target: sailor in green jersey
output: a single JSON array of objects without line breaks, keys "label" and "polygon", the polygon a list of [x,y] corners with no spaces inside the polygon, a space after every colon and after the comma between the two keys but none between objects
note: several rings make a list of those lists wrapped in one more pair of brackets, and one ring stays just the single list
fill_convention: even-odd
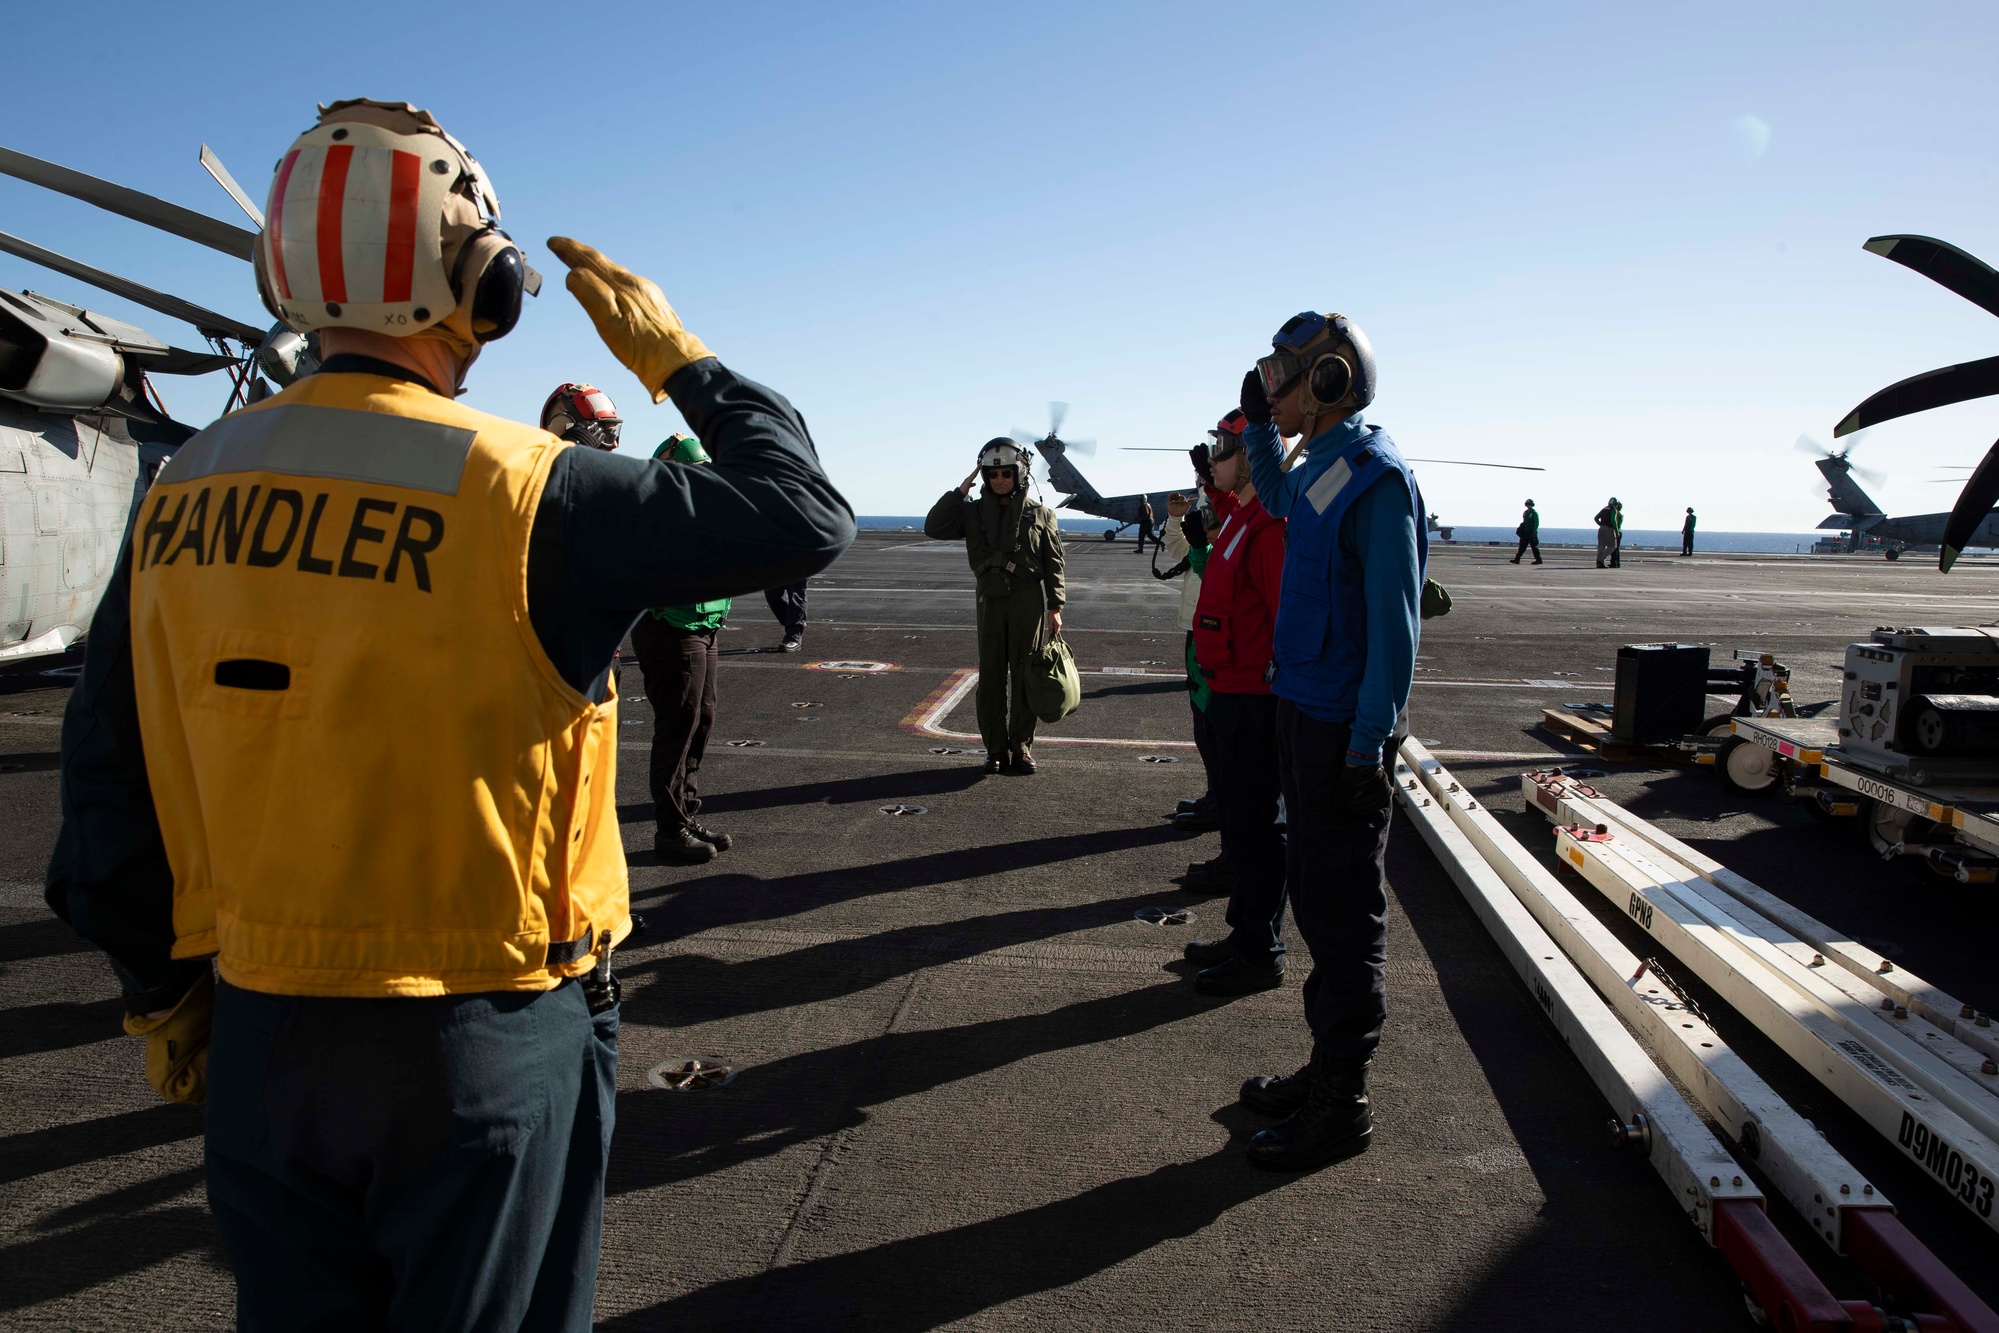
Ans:
[{"label": "sailor in green jersey", "polygon": [[[731,836],[699,824],[698,774],[716,712],[717,637],[731,607],[731,599],[723,598],[686,605],[653,608],[640,617],[630,633],[655,719],[650,765],[650,786],[655,808],[655,851],[660,860],[683,864],[705,863],[732,845]],[[706,464],[710,458],[696,437],[676,432],[658,447],[653,458],[689,464]]]}]

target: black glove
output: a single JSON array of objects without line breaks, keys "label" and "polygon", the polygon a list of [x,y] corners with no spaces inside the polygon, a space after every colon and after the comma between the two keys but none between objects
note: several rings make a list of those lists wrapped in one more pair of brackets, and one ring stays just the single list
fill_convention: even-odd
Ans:
[{"label": "black glove", "polygon": [[1199,479],[1204,485],[1213,486],[1212,456],[1210,446],[1204,442],[1189,449],[1189,456]]},{"label": "black glove", "polygon": [[1392,802],[1392,792],[1388,778],[1381,764],[1365,766],[1345,765],[1336,783],[1334,797],[1335,816],[1342,822],[1356,823],[1365,822],[1374,815],[1387,809]]},{"label": "black glove", "polygon": [[1190,547],[1197,550],[1209,546],[1209,540],[1200,509],[1192,509],[1181,520],[1181,527]]},{"label": "black glove", "polygon": [[1240,408],[1250,424],[1265,425],[1272,423],[1272,408],[1262,386],[1260,373],[1253,367],[1244,377],[1240,397]]}]

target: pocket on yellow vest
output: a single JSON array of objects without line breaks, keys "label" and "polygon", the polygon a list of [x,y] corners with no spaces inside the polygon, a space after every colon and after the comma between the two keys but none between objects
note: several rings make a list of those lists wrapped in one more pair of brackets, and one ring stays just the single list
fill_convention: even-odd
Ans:
[{"label": "pocket on yellow vest", "polygon": [[262,719],[297,719],[311,715],[314,639],[248,629],[224,629],[203,635],[200,651],[181,685],[184,705]]}]

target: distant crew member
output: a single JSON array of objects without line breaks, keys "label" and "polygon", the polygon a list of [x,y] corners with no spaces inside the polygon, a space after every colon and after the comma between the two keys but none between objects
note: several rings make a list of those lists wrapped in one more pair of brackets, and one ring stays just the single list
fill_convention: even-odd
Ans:
[{"label": "distant crew member", "polygon": [[1209,688],[1208,727],[1224,854],[1231,878],[1226,937],[1187,944],[1185,957],[1204,968],[1193,978],[1197,989],[1213,994],[1244,994],[1281,985],[1285,970],[1285,946],[1281,933],[1286,897],[1285,843],[1275,824],[1280,791],[1276,700],[1269,683],[1273,635],[1285,565],[1285,525],[1258,502],[1239,431],[1216,434],[1210,462],[1220,525],[1214,537],[1195,617],[1193,636],[1199,676]]},{"label": "distant crew member", "polygon": [[[732,836],[700,824],[699,775],[717,709],[718,637],[731,608],[731,598],[724,597],[651,609],[640,617],[630,632],[654,718],[648,781],[655,811],[654,851],[659,860],[679,864],[703,864],[734,845]],[[706,466],[711,460],[697,437],[677,432],[655,449],[654,458],[688,466]]]},{"label": "distant crew member", "polygon": [[1617,553],[1619,533],[1619,501],[1613,496],[1606,505],[1598,511],[1593,520],[1597,527],[1596,567],[1601,569],[1611,565]]},{"label": "distant crew member", "polygon": [[1519,545],[1510,563],[1519,564],[1523,555],[1531,550],[1534,557],[1532,563],[1536,565],[1544,563],[1538,541],[1540,518],[1533,499],[1529,498],[1526,502],[1522,518],[1516,529]]},{"label": "distant crew member", "polygon": [[1694,543],[1696,527],[1696,515],[1693,507],[1687,507],[1682,529],[1682,545],[1681,556],[1690,558],[1694,553]]},{"label": "distant crew member", "polygon": [[[1250,1078],[1240,1093],[1246,1105],[1287,1118],[1254,1138],[1248,1155],[1260,1167],[1307,1170],[1368,1148],[1373,1124],[1366,1077],[1385,1022],[1386,887],[1383,866],[1393,799],[1384,761],[1411,689],[1428,543],[1423,504],[1415,479],[1388,435],[1360,416],[1375,395],[1376,369],[1370,345],[1358,327],[1344,317],[1305,312],[1286,322],[1242,385],[1245,443],[1258,498],[1273,517],[1287,519],[1287,553],[1271,649],[1280,775],[1288,817],[1287,886],[1293,918],[1315,962],[1303,996],[1314,1043],[1312,1059],[1292,1076]],[[1286,472],[1284,438],[1302,437],[1303,459]]]},{"label": "distant crew member", "polygon": [[1154,533],[1155,512],[1148,499],[1141,496],[1141,505],[1138,522],[1138,535],[1134,553],[1143,553],[1149,540],[1157,547],[1161,539]]},{"label": "distant crew member", "polygon": [[63,720],[60,831],[45,880],[51,908],[109,954],[125,995],[126,1031],[145,1037],[147,1081],[168,1100],[205,1104],[207,1198],[237,1286],[237,1328],[590,1329],[615,1101],[618,1005],[610,951],[631,929],[616,793],[618,703],[606,680],[614,652],[642,608],[749,591],[810,576],[851,543],[853,514],[823,473],[802,420],[781,397],[730,372],[683,326],[656,286],[570,239],[549,242],[601,337],[658,402],[668,397],[715,448],[716,465],[700,470],[580,448],[454,402],[480,349],[511,330],[538,279],[504,231],[486,173],[428,114],[404,103],[336,101],[278,161],[255,254],[258,288],[275,319],[322,339],[322,370],[194,435],[160,471],[91,624],[87,662]]},{"label": "distant crew member", "polygon": [[1621,552],[1624,527],[1624,508],[1620,500],[1613,498],[1611,502],[1613,529],[1613,542],[1609,564],[1611,568],[1621,568]]},{"label": "distant crew member", "polygon": [[[976,581],[979,668],[975,713],[986,751],[985,772],[1030,775],[1037,770],[1031,751],[1037,720],[1026,696],[1025,660],[1044,635],[1061,633],[1064,598],[1064,552],[1053,512],[1026,495],[1028,456],[1010,437],[997,437],[982,447],[977,467],[958,488],[945,492],[925,517],[924,532],[933,540],[964,540]],[[972,487],[983,479],[984,489],[977,499],[969,498]]]},{"label": "distant crew member", "polygon": [[800,651],[807,622],[807,582],[802,580],[795,583],[765,590],[764,595],[768,607],[783,629],[779,651],[790,653]]}]

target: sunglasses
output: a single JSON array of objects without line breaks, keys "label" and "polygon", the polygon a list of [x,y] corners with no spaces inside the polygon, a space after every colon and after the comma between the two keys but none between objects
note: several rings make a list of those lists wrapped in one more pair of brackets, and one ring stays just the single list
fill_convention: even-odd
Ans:
[{"label": "sunglasses", "polygon": [[1013,466],[981,468],[982,475],[989,479],[1002,477],[1009,480],[1017,480],[1018,475],[1017,468]]}]

